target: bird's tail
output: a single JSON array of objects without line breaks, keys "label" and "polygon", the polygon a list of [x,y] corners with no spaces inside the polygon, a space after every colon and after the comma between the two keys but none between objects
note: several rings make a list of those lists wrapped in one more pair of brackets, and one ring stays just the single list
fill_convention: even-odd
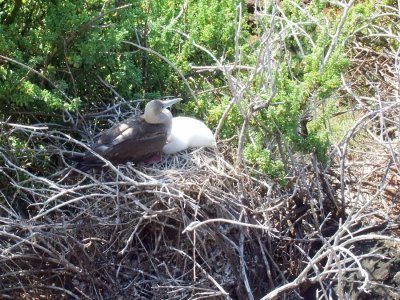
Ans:
[{"label": "bird's tail", "polygon": [[104,166],[104,162],[100,159],[94,155],[90,153],[89,153],[68,152],[70,153],[65,153],[64,155],[70,159],[76,162],[75,166],[78,170],[86,172],[87,171],[91,169],[100,168]]}]

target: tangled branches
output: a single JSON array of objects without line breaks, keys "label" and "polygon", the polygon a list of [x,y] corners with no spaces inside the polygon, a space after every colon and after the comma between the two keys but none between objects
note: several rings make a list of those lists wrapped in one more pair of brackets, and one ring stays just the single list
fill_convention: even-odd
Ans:
[{"label": "tangled branches", "polygon": [[[235,65],[227,65],[213,57],[216,66],[192,68],[198,71],[214,68],[222,72],[233,96],[221,118],[216,135],[235,104],[244,120],[239,134],[237,150],[226,141],[219,142],[217,151],[201,149],[164,157],[159,164],[113,165],[105,160],[105,169],[87,172],[78,171],[68,158],[72,151],[84,151],[103,128],[138,110],[137,102],[124,102],[82,117],[65,113],[63,125],[49,123],[33,125],[15,124],[5,121],[1,123],[0,174],[1,197],[0,202],[0,297],[5,299],[46,297],[51,299],[68,298],[85,299],[146,298],[197,299],[205,298],[264,299],[311,297],[328,299],[335,294],[340,299],[348,298],[356,289],[369,294],[375,286],[384,287],[387,294],[395,298],[398,288],[391,286],[388,277],[375,279],[365,261],[390,261],[396,255],[389,251],[383,253],[373,250],[370,244],[391,243],[390,249],[398,248],[399,144],[398,58],[392,53],[384,59],[374,59],[376,53],[357,66],[357,73],[369,75],[377,64],[384,64],[381,75],[388,84],[367,99],[347,81],[356,82],[354,78],[343,77],[344,91],[361,106],[355,110],[355,123],[332,151],[330,164],[320,165],[314,152],[300,157],[286,148],[288,171],[285,185],[281,185],[247,164],[243,155],[246,139],[251,139],[251,125],[257,115],[270,106],[275,95],[277,69],[274,59],[281,48],[275,47],[283,36],[291,38],[300,52],[304,52],[299,37],[306,39],[313,46],[313,40],[302,27],[286,18],[281,8],[276,5],[270,14],[264,11],[255,16],[271,27],[258,37],[261,46],[257,54],[257,67],[244,66],[238,49]],[[337,38],[329,46],[321,65],[323,69],[337,43]],[[354,61],[359,64],[359,54],[368,50],[355,47]],[[301,15],[315,22],[301,6]],[[276,130],[277,141],[284,140],[280,131]],[[320,107],[318,103],[312,109],[314,114],[319,113]],[[278,22],[281,26],[279,33],[272,30]],[[393,278],[397,269],[390,269],[388,276]],[[342,27],[338,26],[335,37],[341,33]],[[350,4],[342,13],[345,19]],[[238,25],[236,40],[241,36]],[[374,105],[364,105],[369,99]],[[288,56],[292,50],[284,48]],[[242,70],[250,71],[243,77]],[[315,92],[310,87],[310,98]],[[354,43],[360,43],[356,36]]]},{"label": "tangled branches", "polygon": [[[366,289],[370,279],[360,262],[362,258],[352,251],[352,246],[365,240],[386,239],[397,240],[385,235],[367,235],[359,226],[365,216],[366,206],[345,219],[338,213],[341,203],[335,200],[339,194],[330,175],[326,174],[314,158],[311,163],[300,168],[298,175],[292,182],[293,189],[284,189],[272,181],[258,179],[237,169],[221,155],[229,147],[220,142],[218,151],[201,149],[164,157],[161,163],[154,165],[124,165],[108,167],[100,172],[82,173],[69,162],[68,154],[72,149],[78,151],[86,146],[64,132],[68,129],[52,130],[53,125],[27,126],[2,122],[2,135],[10,138],[1,150],[1,176],[10,183],[2,187],[1,216],[1,294],[3,298],[40,295],[71,298],[105,298],[126,297],[159,298],[166,294],[171,298],[257,298],[272,299],[284,293],[296,297],[318,284],[326,297],[332,290],[332,283],[338,281],[342,286],[350,274],[362,272],[362,288]],[[19,136],[29,137],[24,149],[14,149],[10,142]],[[126,117],[123,109],[115,105],[116,115],[122,118]],[[109,116],[110,108],[97,115],[98,121]],[[74,122],[84,132],[89,136],[85,122]]]}]

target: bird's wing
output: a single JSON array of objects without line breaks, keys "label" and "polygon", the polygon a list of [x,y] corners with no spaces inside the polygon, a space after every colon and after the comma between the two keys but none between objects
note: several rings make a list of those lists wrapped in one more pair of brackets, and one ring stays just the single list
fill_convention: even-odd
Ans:
[{"label": "bird's wing", "polygon": [[107,146],[120,142],[127,138],[133,138],[137,135],[140,135],[141,129],[141,125],[145,123],[144,118],[140,117],[134,117],[123,121],[104,131],[100,136],[96,143],[95,147],[100,145]]},{"label": "bird's wing", "polygon": [[130,161],[134,162],[143,160],[147,158],[153,154],[161,150],[166,143],[167,139],[167,131],[159,131],[157,132],[147,133],[146,135],[140,136],[135,136],[135,138],[124,137],[120,142],[112,144],[102,155],[107,159],[111,161],[116,163],[120,163]]},{"label": "bird's wing", "polygon": [[[123,163],[128,161],[137,162],[146,159],[155,153],[161,151],[162,147],[166,144],[168,135],[168,127],[161,124],[149,124],[141,117],[137,117],[126,120],[103,132],[96,144],[94,145],[93,150],[105,158],[113,163]],[[100,167],[104,165],[103,161],[88,151],[87,153],[78,160],[77,168],[85,171],[93,168]]]},{"label": "bird's wing", "polygon": [[141,117],[136,117],[124,121],[105,131],[100,137],[93,150],[97,152],[107,159],[115,163],[120,163],[128,161],[139,161],[146,158],[152,154],[161,150],[167,140],[168,131],[165,125],[159,124],[149,124]]}]

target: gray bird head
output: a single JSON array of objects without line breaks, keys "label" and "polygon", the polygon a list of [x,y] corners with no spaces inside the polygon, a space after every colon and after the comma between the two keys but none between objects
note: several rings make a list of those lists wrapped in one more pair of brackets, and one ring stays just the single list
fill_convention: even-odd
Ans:
[{"label": "gray bird head", "polygon": [[168,122],[170,122],[172,118],[171,112],[165,108],[167,108],[178,102],[182,100],[181,98],[173,98],[175,99],[161,100],[153,100],[148,103],[145,108],[144,115],[146,122],[153,124],[162,124]]}]

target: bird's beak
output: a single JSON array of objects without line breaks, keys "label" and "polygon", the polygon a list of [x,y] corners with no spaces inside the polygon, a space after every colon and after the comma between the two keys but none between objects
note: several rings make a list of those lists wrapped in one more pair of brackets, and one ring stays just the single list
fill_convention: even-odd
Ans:
[{"label": "bird's beak", "polygon": [[163,108],[167,108],[178,102],[182,100],[182,98],[173,98],[175,99],[166,100],[162,101],[163,105]]}]

